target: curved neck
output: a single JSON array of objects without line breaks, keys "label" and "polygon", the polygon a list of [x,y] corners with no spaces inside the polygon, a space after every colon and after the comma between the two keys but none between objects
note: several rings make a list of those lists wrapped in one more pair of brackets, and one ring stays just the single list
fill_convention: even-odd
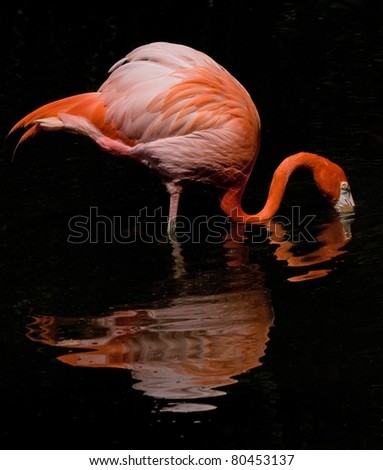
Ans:
[{"label": "curved neck", "polygon": [[242,209],[241,204],[242,196],[245,188],[245,184],[239,187],[231,188],[225,193],[221,203],[221,207],[225,214],[235,221],[247,223],[259,223],[271,219],[276,213],[281,203],[289,178],[293,171],[300,167],[305,167],[311,170],[316,180],[316,174],[324,164],[327,164],[328,160],[315,154],[303,152],[285,158],[275,171],[273,176],[268,195],[267,200],[262,210],[255,214],[248,214]]}]

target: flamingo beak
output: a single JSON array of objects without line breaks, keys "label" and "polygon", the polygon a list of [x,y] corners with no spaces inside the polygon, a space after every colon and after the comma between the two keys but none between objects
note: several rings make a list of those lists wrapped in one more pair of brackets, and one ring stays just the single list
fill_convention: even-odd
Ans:
[{"label": "flamingo beak", "polygon": [[341,214],[349,214],[354,213],[355,204],[352,196],[350,187],[347,182],[342,182],[340,189],[340,195],[337,201],[334,206],[336,211]]}]

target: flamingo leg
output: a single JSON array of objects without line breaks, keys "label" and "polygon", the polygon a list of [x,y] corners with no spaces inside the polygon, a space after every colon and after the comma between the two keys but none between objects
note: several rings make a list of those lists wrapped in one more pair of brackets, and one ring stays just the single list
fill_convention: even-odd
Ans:
[{"label": "flamingo leg", "polygon": [[179,201],[182,189],[181,185],[173,183],[166,183],[167,189],[170,195],[169,209],[168,218],[167,233],[170,239],[174,239],[175,235],[176,219],[178,211]]}]

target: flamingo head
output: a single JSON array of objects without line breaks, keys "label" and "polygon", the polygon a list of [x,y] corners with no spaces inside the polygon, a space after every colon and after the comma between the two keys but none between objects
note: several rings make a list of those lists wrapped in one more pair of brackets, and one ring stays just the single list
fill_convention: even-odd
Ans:
[{"label": "flamingo head", "polygon": [[343,214],[350,214],[354,213],[355,205],[351,191],[350,185],[344,172],[338,165],[326,159],[325,160],[325,164],[321,166],[318,172],[315,172],[314,175],[317,185],[320,190],[333,206],[338,213]]},{"label": "flamingo head", "polygon": [[340,184],[340,188],[339,195],[338,199],[334,205],[335,210],[340,213],[344,213],[349,214],[354,212],[355,204],[352,195],[350,186],[347,181],[342,181]]}]

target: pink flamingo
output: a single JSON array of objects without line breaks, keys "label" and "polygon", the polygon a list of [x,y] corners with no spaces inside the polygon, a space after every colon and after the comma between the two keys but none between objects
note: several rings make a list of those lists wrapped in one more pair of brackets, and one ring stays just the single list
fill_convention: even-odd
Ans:
[{"label": "pink flamingo", "polygon": [[15,124],[10,133],[20,128],[28,127],[18,143],[34,135],[40,130],[55,131],[62,130],[87,136],[105,151],[123,158],[130,158],[141,163],[160,176],[170,195],[168,231],[172,231],[177,214],[180,195],[185,184],[189,181],[197,181],[214,185],[222,190],[221,209],[234,220],[246,223],[260,223],[273,217],[278,209],[291,173],[298,167],[309,168],[320,191],[339,213],[353,213],[354,203],[346,175],[338,165],[325,158],[312,153],[301,152],[284,159],[274,173],[265,205],[257,214],[246,214],[241,207],[241,199],[258,154],[260,138],[260,120],[255,104],[246,90],[229,72],[205,54],[184,45],[162,42],[156,42],[136,48],[112,67],[108,78],[97,91],[75,95],[49,103],[33,111]]}]

